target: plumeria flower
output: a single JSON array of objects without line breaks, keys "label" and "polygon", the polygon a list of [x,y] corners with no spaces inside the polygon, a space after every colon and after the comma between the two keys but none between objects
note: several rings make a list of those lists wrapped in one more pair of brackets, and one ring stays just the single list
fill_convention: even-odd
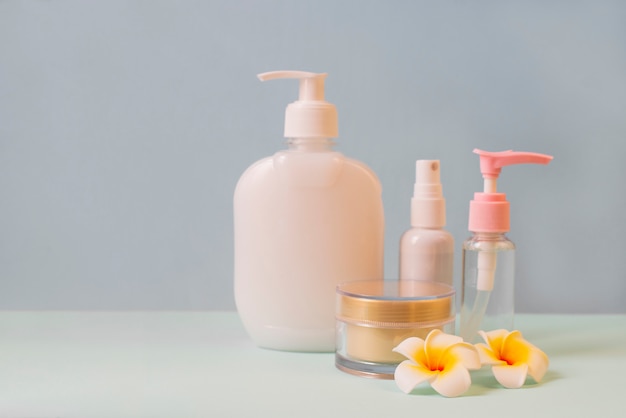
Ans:
[{"label": "plumeria flower", "polygon": [[440,394],[447,397],[452,397],[460,395],[466,391],[471,385],[471,378],[468,370],[481,368],[479,357],[475,347],[470,344],[463,342],[462,337],[446,334],[439,330],[435,329],[428,334],[425,340],[415,337],[408,338],[392,350],[408,358],[397,366],[394,377],[397,385],[404,393],[410,393],[415,386],[426,381]]},{"label": "plumeria flower", "polygon": [[547,370],[549,362],[547,355],[542,351],[524,339],[520,331],[509,331],[501,329],[488,332],[480,331],[478,332],[487,344],[480,343],[476,345],[482,364],[492,365],[492,372],[499,383],[508,388],[520,388],[524,383],[528,374],[537,382],[541,380]]}]

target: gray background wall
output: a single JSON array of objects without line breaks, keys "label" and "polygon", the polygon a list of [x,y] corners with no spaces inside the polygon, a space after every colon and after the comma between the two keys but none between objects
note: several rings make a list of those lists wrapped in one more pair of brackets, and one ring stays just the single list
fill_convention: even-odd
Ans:
[{"label": "gray background wall", "polygon": [[386,218],[386,276],[397,276],[398,238],[407,227],[416,159],[441,159],[449,227],[459,246],[466,236],[468,201],[483,186],[473,148],[526,150],[554,154],[551,166],[507,167],[498,185],[512,203],[512,239],[518,245],[517,310],[524,312],[626,312],[626,233],[624,183],[626,176],[626,1],[323,1],[154,1],[144,2],[0,1],[0,309],[233,309],[232,195],[239,175],[254,161],[283,148],[282,129],[284,106],[296,97],[296,82],[260,83],[254,75],[268,70],[293,69],[328,72],[327,98],[338,106],[340,118],[338,150],[373,167],[383,184]]}]

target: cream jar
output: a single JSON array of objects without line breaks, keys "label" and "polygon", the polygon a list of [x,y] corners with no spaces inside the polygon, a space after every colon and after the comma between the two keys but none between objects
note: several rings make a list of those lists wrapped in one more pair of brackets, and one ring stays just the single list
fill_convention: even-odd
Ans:
[{"label": "cream jar", "polygon": [[360,376],[387,379],[392,379],[396,367],[405,357],[391,350],[408,337],[418,337],[424,339],[431,330],[438,329],[450,334],[454,333],[455,319],[455,291],[453,287],[443,283],[413,280],[372,280],[347,282],[337,286],[336,295],[336,347],[335,364],[340,370]]}]

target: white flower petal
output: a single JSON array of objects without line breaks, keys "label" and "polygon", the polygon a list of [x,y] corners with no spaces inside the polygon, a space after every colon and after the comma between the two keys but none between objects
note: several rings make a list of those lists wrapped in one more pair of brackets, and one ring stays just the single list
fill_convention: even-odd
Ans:
[{"label": "white flower petal", "polygon": [[485,343],[489,344],[489,340],[488,336],[486,332],[482,330],[479,330],[478,333],[485,342]]},{"label": "white flower petal", "polygon": [[502,348],[503,340],[509,335],[509,331],[505,329],[498,329],[487,332],[483,331],[478,331],[478,332],[486,343],[490,346],[495,353],[499,353]]},{"label": "white flower petal", "polygon": [[505,387],[513,389],[523,386],[528,372],[528,365],[524,363],[520,364],[514,365],[497,365],[492,367],[492,371],[497,381]]},{"label": "white flower petal", "polygon": [[437,328],[429,333],[425,341],[425,348],[426,362],[431,366],[438,367],[442,357],[447,349],[452,345],[464,342],[461,337],[444,333]]},{"label": "white flower petal", "polygon": [[508,357],[509,362],[514,364],[523,363],[528,365],[528,373],[538,383],[543,377],[548,368],[549,360],[546,354],[538,348],[523,338],[521,332],[517,331],[513,331],[504,339],[503,354]]},{"label": "white flower petal", "polygon": [[479,355],[475,347],[468,343],[462,342],[451,345],[448,349],[441,365],[443,365],[449,361],[459,362],[466,368],[470,370],[480,369],[482,365]]},{"label": "white flower petal", "polygon": [[541,381],[546,372],[548,368],[549,362],[548,356],[544,352],[537,348],[533,346],[534,349],[532,350],[527,363],[528,365],[528,373],[537,383]]},{"label": "white flower petal", "polygon": [[435,380],[431,382],[431,386],[440,394],[447,397],[455,397],[460,395],[467,391],[471,384],[471,378],[469,372],[460,363],[450,369],[439,372]]},{"label": "white flower petal", "polygon": [[416,337],[410,337],[400,343],[400,344],[391,350],[395,352],[415,361],[415,362],[419,362],[418,359],[422,357],[419,353],[424,351],[424,340]]},{"label": "white flower petal", "polygon": [[397,366],[394,374],[394,378],[397,385],[404,393],[409,393],[419,384],[426,381],[431,381],[437,377],[437,372],[434,372],[426,368],[421,365],[417,365],[409,360],[405,360]]},{"label": "white flower petal", "polygon": [[485,344],[479,343],[475,345],[475,346],[479,356],[481,363],[485,365],[491,365],[506,364],[506,362],[501,360],[497,357],[492,349]]},{"label": "white flower petal", "polygon": [[428,335],[426,339],[426,345],[430,347],[431,346],[447,347],[453,344],[464,342],[462,338],[458,336],[445,333],[437,329],[433,329]]}]

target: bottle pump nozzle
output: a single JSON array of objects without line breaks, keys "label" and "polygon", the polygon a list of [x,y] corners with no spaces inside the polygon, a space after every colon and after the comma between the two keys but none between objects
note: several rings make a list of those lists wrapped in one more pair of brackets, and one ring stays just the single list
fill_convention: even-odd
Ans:
[{"label": "bottle pump nozzle", "polygon": [[508,232],[510,228],[510,206],[504,193],[497,193],[497,179],[503,167],[516,164],[548,164],[554,157],[536,153],[510,151],[496,152],[490,152],[474,149],[474,153],[478,154],[480,158],[480,168],[484,181],[484,189],[482,193],[475,193],[474,198],[470,203],[469,230],[473,232]]},{"label": "bottle pump nozzle", "polygon": [[285,121],[284,136],[290,138],[334,138],[338,136],[337,112],[335,106],[324,99],[324,83],[327,73],[316,73],[300,71],[273,71],[257,75],[261,81],[290,78],[299,79],[300,83],[298,100],[288,105],[285,114]]},{"label": "bottle pump nozzle", "polygon": [[480,169],[485,181],[484,188],[485,193],[496,193],[496,182],[502,167],[517,164],[548,164],[554,157],[538,153],[522,152],[516,152],[511,150],[500,152],[491,152],[474,149],[474,153],[478,154],[480,158]]}]

